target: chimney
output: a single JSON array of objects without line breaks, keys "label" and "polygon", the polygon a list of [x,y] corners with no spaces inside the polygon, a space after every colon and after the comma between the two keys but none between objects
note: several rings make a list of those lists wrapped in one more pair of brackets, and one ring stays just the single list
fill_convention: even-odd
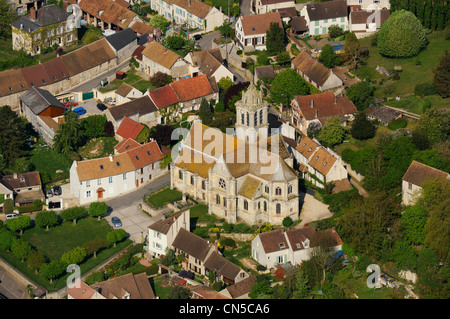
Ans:
[{"label": "chimney", "polygon": [[13,179],[17,179],[17,173],[13,173]]},{"label": "chimney", "polygon": [[318,110],[315,110],[315,118],[318,119]]},{"label": "chimney", "polygon": [[77,161],[74,161],[74,164],[76,168],[77,166]]},{"label": "chimney", "polygon": [[30,20],[32,21],[36,21],[37,13],[36,14],[36,10],[33,6],[30,10]]},{"label": "chimney", "polygon": [[314,101],[315,100],[311,99],[311,108],[314,108]]},{"label": "chimney", "polygon": [[218,242],[216,239],[215,244],[215,251],[217,254],[218,250]]}]

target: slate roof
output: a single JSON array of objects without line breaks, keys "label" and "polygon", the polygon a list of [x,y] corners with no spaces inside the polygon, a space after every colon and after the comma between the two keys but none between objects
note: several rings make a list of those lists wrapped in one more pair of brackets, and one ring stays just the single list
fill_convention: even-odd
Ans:
[{"label": "slate roof", "polygon": [[205,267],[224,277],[234,281],[236,277],[239,273],[241,271],[240,267],[239,267],[215,251],[213,251],[209,256],[205,262]]},{"label": "slate roof", "polygon": [[135,32],[130,28],[126,28],[111,35],[106,37],[105,38],[111,45],[116,51],[118,51],[122,49],[128,45],[133,42],[137,42],[137,36]]},{"label": "slate roof", "polygon": [[307,10],[308,15],[311,21],[329,19],[341,17],[347,17],[347,5],[346,0],[336,0],[334,1],[322,2],[317,2],[306,4]]},{"label": "slate roof", "polygon": [[[39,29],[39,28],[64,21],[66,21],[70,14],[55,4],[50,5],[44,6],[36,10],[36,20],[32,22],[30,15],[23,16],[11,25],[17,28],[23,30],[26,32],[31,33]],[[20,28],[22,24],[23,28]]]},{"label": "slate roof", "polygon": [[64,109],[68,109],[64,105],[55,98],[49,91],[42,89],[37,88],[33,86],[32,88],[18,98],[36,115],[38,115],[50,106],[58,107]]},{"label": "slate roof", "polygon": [[226,289],[232,298],[235,299],[244,295],[250,292],[251,291],[251,287],[255,284],[257,280],[256,276],[253,275],[232,285],[226,287]]},{"label": "slate roof", "polygon": [[281,28],[283,27],[281,19],[281,15],[278,11],[273,13],[269,13],[256,15],[242,16],[240,17],[242,25],[243,31],[246,36],[260,34],[265,34],[269,27],[272,22],[278,23]]},{"label": "slate roof", "polygon": [[422,186],[423,183],[431,179],[442,178],[449,179],[449,174],[445,172],[432,167],[421,163],[417,161],[412,161],[409,167],[405,173],[402,179],[403,180],[418,186]]},{"label": "slate roof", "polygon": [[149,97],[148,95],[144,95],[144,96],[114,107],[108,108],[108,111],[116,121],[119,121],[125,117],[125,116],[130,117],[136,114],[143,115],[154,112],[157,108]]},{"label": "slate roof", "polygon": [[211,244],[208,244],[208,242],[202,238],[188,231],[181,227],[172,244],[173,247],[187,253],[189,255],[202,261],[206,261],[205,260],[211,248]]}]

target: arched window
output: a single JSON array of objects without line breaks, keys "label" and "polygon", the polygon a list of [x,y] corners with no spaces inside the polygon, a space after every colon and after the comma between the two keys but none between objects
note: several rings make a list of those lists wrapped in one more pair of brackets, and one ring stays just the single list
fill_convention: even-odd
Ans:
[{"label": "arched window", "polygon": [[244,125],[245,119],[244,112],[241,111],[241,124]]},{"label": "arched window", "polygon": [[179,171],[179,179],[182,180],[183,180],[183,173],[180,169]]},{"label": "arched window", "polygon": [[227,201],[225,197],[223,199],[223,206],[226,207],[227,205]]},{"label": "arched window", "polygon": [[258,126],[258,121],[257,116],[258,118],[258,113],[256,112],[254,112],[254,125],[255,127]]},{"label": "arched window", "polygon": [[261,109],[259,113],[259,124],[262,125],[263,121],[263,110]]},{"label": "arched window", "polygon": [[264,211],[267,211],[267,203],[268,202],[264,201]]},{"label": "arched window", "polygon": [[288,188],[288,194],[291,194],[292,192],[292,185],[289,185]]},{"label": "arched window", "polygon": [[220,188],[226,190],[226,183],[224,179],[222,178],[220,178],[218,183]]},{"label": "arched window", "polygon": [[220,196],[218,195],[216,195],[216,204],[219,205],[220,205]]},{"label": "arched window", "polygon": [[202,184],[202,189],[205,190],[206,190],[206,183],[203,179]]},{"label": "arched window", "polygon": [[246,116],[246,125],[249,126],[249,114],[247,111]]},{"label": "arched window", "polygon": [[248,210],[248,204],[247,200],[244,200],[244,209],[247,210]]},{"label": "arched window", "polygon": [[282,193],[282,191],[280,187],[277,187],[275,191],[275,195],[281,195]]},{"label": "arched window", "polygon": [[282,204],[278,203],[276,205],[276,214],[281,214],[281,205]]}]

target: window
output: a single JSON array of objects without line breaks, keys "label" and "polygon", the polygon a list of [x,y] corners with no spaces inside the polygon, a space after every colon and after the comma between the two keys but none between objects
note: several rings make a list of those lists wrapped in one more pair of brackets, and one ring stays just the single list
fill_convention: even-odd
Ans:
[{"label": "window", "polygon": [[281,205],[282,204],[278,203],[276,205],[276,214],[279,214],[277,215],[281,214]]},{"label": "window", "polygon": [[202,189],[205,190],[206,190],[206,182],[204,181],[202,181]]},{"label": "window", "polygon": [[411,190],[412,190],[412,183],[408,183],[408,189]]},{"label": "window", "polygon": [[246,200],[244,200],[244,209],[247,210],[248,210],[248,201]]},{"label": "window", "polygon": [[249,114],[247,111],[246,116],[246,125],[249,126]]},{"label": "window", "polygon": [[191,175],[190,180],[191,185],[194,185],[194,177],[192,176]]},{"label": "window", "polygon": [[179,179],[182,180],[183,180],[183,174],[181,170],[179,172]]},{"label": "window", "polygon": [[220,178],[219,181],[219,187],[222,189],[226,190],[226,183],[224,179]]},{"label": "window", "polygon": [[111,175],[109,178],[109,183],[112,183],[113,182],[113,178]]},{"label": "window", "polygon": [[97,184],[100,185],[101,185],[101,179],[100,177],[97,181]]},{"label": "window", "polygon": [[315,26],[319,26],[319,21],[315,21]]},{"label": "window", "polygon": [[86,187],[90,187],[90,181],[86,181]]},{"label": "window", "polygon": [[269,193],[270,188],[268,187],[270,186],[265,186],[265,192],[268,193]]},{"label": "window", "polygon": [[277,187],[275,191],[275,195],[281,195],[282,193],[282,191],[280,187]]},{"label": "window", "polygon": [[292,192],[292,185],[289,185],[288,188],[288,194],[291,194]]},{"label": "window", "polygon": [[262,125],[263,121],[263,110],[260,110],[259,115],[259,124]]},{"label": "window", "polygon": [[254,114],[254,126],[256,127],[258,125],[257,116],[258,115],[256,111]]},{"label": "window", "polygon": [[220,196],[218,195],[216,195],[216,204],[219,205],[220,205]]},{"label": "window", "polygon": [[126,180],[127,178],[127,173],[123,173],[123,180]]},{"label": "window", "polygon": [[223,199],[223,206],[226,207],[227,206],[227,202],[225,196]]},{"label": "window", "polygon": [[243,126],[245,119],[244,112],[241,112],[241,123]]},{"label": "window", "polygon": [[267,203],[268,202],[264,201],[264,211],[267,211]]},{"label": "window", "polygon": [[92,197],[91,196],[91,191],[86,191],[86,198]]}]

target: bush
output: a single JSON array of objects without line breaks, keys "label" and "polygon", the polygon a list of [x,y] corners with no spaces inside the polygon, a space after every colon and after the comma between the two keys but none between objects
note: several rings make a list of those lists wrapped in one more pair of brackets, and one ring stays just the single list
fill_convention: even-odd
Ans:
[{"label": "bush", "polygon": [[416,96],[420,96],[420,97],[432,95],[437,94],[436,90],[433,84],[429,83],[422,83],[424,84],[419,84],[415,86],[414,93]]},{"label": "bush", "polygon": [[227,237],[220,239],[220,241],[219,242],[221,246],[223,246],[236,247],[236,244],[234,240],[230,238],[225,238]]},{"label": "bush", "polygon": [[285,227],[289,227],[293,224],[293,220],[289,217],[285,217],[282,222],[283,226]]},{"label": "bush", "polygon": [[407,125],[407,121],[403,118],[399,118],[392,121],[388,124],[389,129],[393,130],[394,131],[401,128],[405,128]]},{"label": "bush", "polygon": [[256,270],[259,271],[264,271],[268,269],[264,266],[262,265],[257,265]]}]

